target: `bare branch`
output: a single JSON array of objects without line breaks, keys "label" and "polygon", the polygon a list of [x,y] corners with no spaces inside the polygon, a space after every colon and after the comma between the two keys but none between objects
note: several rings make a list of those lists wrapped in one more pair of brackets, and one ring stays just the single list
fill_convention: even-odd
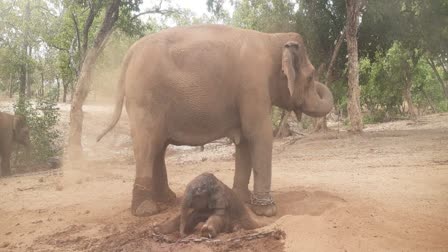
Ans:
[{"label": "bare branch", "polygon": [[114,0],[108,7],[106,11],[104,20],[100,29],[95,39],[94,46],[95,47],[99,48],[100,53],[101,52],[103,47],[104,47],[105,42],[107,42],[109,36],[112,32],[114,26],[119,16],[119,9],[121,2],[121,0]]},{"label": "bare branch", "polygon": [[5,9],[0,11],[0,16],[4,16],[9,12],[10,12],[11,9],[15,6],[16,6],[16,4],[14,0],[13,2],[9,7]]},{"label": "bare branch", "polygon": [[78,50],[82,49],[81,48],[81,41],[79,27],[78,23],[77,18],[74,12],[72,11],[71,13],[72,19],[74,23],[76,39]]},{"label": "bare branch", "polygon": [[74,12],[72,11],[71,13],[72,19],[74,23],[75,33],[75,35],[72,41],[69,51],[71,67],[72,67],[77,77],[78,75],[79,77],[79,67],[81,64],[81,62],[80,61],[78,65],[75,64],[74,56],[75,52],[75,44],[76,44],[78,49],[78,53],[80,53],[81,49],[81,41],[79,27],[78,23],[77,18]]},{"label": "bare branch", "polygon": [[332,82],[333,77],[332,79],[334,65],[336,61],[337,56],[341,47],[343,41],[345,37],[346,30],[346,26],[344,26],[344,27],[338,38],[334,48],[332,56],[330,61],[328,67],[325,78],[325,85],[329,86]]},{"label": "bare branch", "polygon": [[69,52],[69,49],[68,48],[64,48],[52,43],[48,41],[46,41],[46,44],[50,47],[63,51]]},{"label": "bare branch", "polygon": [[95,17],[96,11],[96,9],[92,1],[88,1],[89,9],[89,13],[84,25],[82,35],[82,39],[83,41],[81,51],[81,55],[82,55],[81,59],[84,58],[86,52],[88,47],[88,41],[89,37],[88,34]]},{"label": "bare branch", "polygon": [[162,9],[163,0],[160,0],[159,4],[155,6],[151,9],[141,12],[135,15],[131,18],[131,22],[141,16],[151,14],[158,14],[167,15],[172,14],[179,13],[179,11],[171,9]]},{"label": "bare branch", "polygon": [[433,60],[431,60],[433,59],[428,57],[427,60],[428,65],[432,68],[433,71],[436,76],[437,80],[438,80],[442,87],[445,98],[448,98],[448,90],[441,76],[438,71],[436,66]]},{"label": "bare branch", "polygon": [[141,16],[151,14],[160,14],[165,15],[179,13],[179,11],[175,10],[171,10],[169,9],[165,10],[155,9],[151,9],[137,14],[132,17],[131,20],[132,21],[136,19]]},{"label": "bare branch", "polygon": [[77,77],[79,76],[79,72],[74,59],[75,50],[74,48],[77,41],[77,39],[76,34],[72,40],[69,50],[69,60],[68,65],[70,69],[74,72]]}]

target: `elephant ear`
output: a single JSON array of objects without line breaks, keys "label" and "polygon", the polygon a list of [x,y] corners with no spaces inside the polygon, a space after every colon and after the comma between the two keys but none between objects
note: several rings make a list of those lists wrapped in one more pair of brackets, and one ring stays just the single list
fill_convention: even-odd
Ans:
[{"label": "elephant ear", "polygon": [[294,84],[296,79],[298,66],[298,50],[299,46],[297,42],[293,41],[288,41],[284,46],[282,56],[282,70],[283,72],[286,76],[288,80],[288,87],[290,95],[292,96],[294,92],[295,86]]}]

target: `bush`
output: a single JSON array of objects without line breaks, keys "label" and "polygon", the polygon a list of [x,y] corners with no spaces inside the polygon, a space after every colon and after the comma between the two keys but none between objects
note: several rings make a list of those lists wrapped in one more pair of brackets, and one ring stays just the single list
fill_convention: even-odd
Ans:
[{"label": "bush", "polygon": [[396,42],[385,52],[377,52],[374,59],[364,58],[360,58],[360,66],[361,104],[364,109],[368,111],[368,115],[364,119],[368,122],[381,122],[388,121],[392,119],[399,119],[404,117],[404,102],[403,93],[405,86],[406,65],[410,66],[409,72],[410,72],[409,80],[412,84],[411,89],[412,100],[415,106],[420,110],[424,112],[431,106],[435,112],[442,112],[447,110],[447,102],[440,84],[435,77],[431,68],[425,60],[426,56],[422,56],[415,61],[411,60],[412,51],[407,50],[400,43]]},{"label": "bush", "polygon": [[[60,132],[56,127],[59,121],[60,116],[58,108],[56,106],[55,95],[49,95],[34,102],[26,99],[19,99],[18,103],[14,104],[15,113],[25,116],[30,131],[31,149],[31,154],[29,162],[32,164],[39,164],[47,161],[51,157],[57,156],[62,154],[63,146],[62,136]],[[20,164],[25,161],[25,156],[23,152],[20,152],[16,158]]]},{"label": "bush", "polygon": [[281,120],[282,113],[282,109],[275,106],[272,106],[271,119],[274,130],[275,129],[279,127]]}]

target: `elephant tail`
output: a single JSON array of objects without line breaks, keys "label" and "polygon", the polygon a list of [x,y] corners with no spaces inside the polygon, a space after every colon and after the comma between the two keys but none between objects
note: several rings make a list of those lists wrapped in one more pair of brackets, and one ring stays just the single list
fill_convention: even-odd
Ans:
[{"label": "elephant tail", "polygon": [[117,87],[116,101],[114,110],[111,122],[110,123],[106,129],[95,139],[98,143],[107,133],[113,129],[118,122],[120,118],[124,101],[125,95],[125,81],[126,73],[128,66],[132,53],[128,53],[125,58],[123,63],[119,81]]}]

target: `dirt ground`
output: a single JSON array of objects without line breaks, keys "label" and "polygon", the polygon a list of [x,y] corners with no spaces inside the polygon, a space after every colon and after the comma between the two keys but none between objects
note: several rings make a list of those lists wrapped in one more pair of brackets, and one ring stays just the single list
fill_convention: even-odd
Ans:
[{"label": "dirt ground", "polygon": [[[245,231],[219,235],[215,241],[193,240],[199,237],[193,234],[188,241],[175,242],[175,236],[160,237],[153,234],[152,226],[173,216],[178,208],[178,201],[167,210],[155,216],[142,218],[133,217],[129,211],[135,169],[126,115],[122,116],[118,126],[101,143],[95,143],[94,138],[106,124],[112,110],[108,107],[91,105],[86,107],[83,145],[87,154],[85,162],[76,165],[65,163],[62,172],[42,172],[0,179],[0,251],[229,251],[448,251],[448,113],[421,117],[417,122],[403,121],[367,126],[363,135],[353,135],[342,130],[333,130],[327,133],[298,135],[274,142],[272,192],[280,210],[275,218],[257,218],[262,222],[271,224],[255,232]],[[186,184],[201,172],[210,171],[231,187],[233,177],[233,146],[220,142],[206,145],[202,153],[199,148],[183,147],[171,148],[167,157],[169,182],[179,199]],[[61,106],[62,117],[61,128],[67,130],[69,106]]]}]

